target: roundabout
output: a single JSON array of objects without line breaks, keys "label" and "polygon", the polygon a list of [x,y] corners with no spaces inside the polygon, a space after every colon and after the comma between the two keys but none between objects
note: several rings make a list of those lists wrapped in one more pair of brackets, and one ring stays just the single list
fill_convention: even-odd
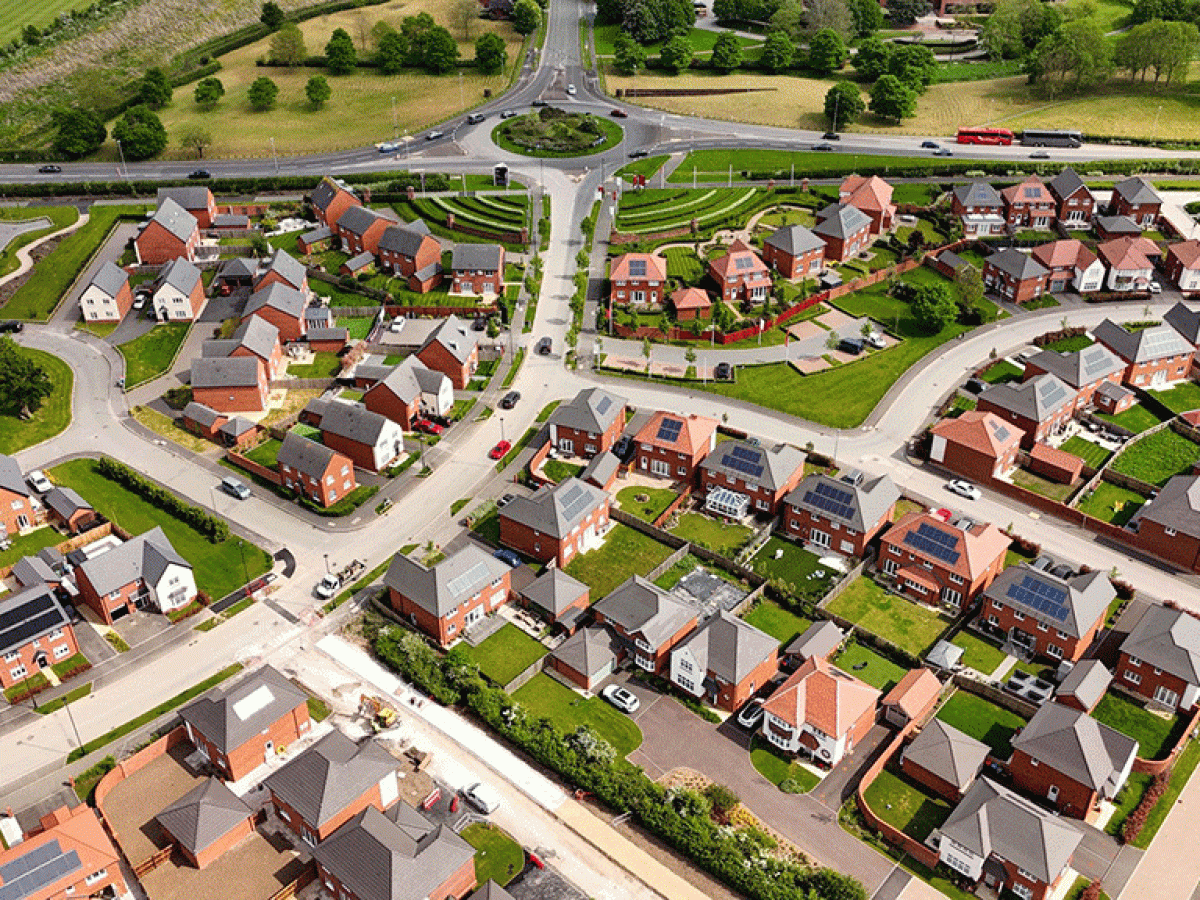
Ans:
[{"label": "roundabout", "polygon": [[624,138],[624,130],[613,121],[588,113],[573,113],[551,106],[546,106],[528,114],[504,120],[492,130],[492,142],[503,149],[525,156],[544,158],[569,158],[586,156],[604,152],[620,144]]}]

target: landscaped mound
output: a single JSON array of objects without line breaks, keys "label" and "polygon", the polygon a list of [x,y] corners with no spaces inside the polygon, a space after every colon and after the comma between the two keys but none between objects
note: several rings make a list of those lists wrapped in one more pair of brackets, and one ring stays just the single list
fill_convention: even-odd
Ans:
[{"label": "landscaped mound", "polygon": [[622,132],[619,125],[586,113],[569,113],[555,107],[544,107],[536,113],[510,119],[501,123],[494,132],[494,140],[503,147],[518,153],[537,156],[575,156],[595,153],[615,145],[622,139]]}]

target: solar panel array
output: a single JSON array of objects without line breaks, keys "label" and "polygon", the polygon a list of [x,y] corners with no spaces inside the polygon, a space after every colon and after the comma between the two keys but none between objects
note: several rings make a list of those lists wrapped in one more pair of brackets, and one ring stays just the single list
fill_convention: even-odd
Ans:
[{"label": "solar panel array", "polygon": [[855,512],[854,497],[852,493],[833,485],[818,481],[815,486],[805,493],[804,503],[827,513],[835,517],[845,520],[852,518]]},{"label": "solar panel array", "polygon": [[1008,587],[1005,595],[1029,609],[1060,622],[1065,621],[1069,613],[1069,608],[1067,604],[1068,592],[1064,587],[1038,578],[1026,573],[1019,582],[1015,582]]},{"label": "solar panel array", "polygon": [[458,596],[468,592],[476,585],[489,579],[488,567],[481,562],[474,565],[463,573],[451,579],[447,585],[448,592],[453,596]]},{"label": "solar panel array", "polygon": [[734,263],[736,269],[741,270],[749,269],[754,266],[755,260],[748,255],[742,255],[735,258]]},{"label": "solar panel array", "polygon": [[645,277],[647,273],[647,267],[645,259],[635,259],[629,261],[629,273],[631,277]]},{"label": "solar panel array", "polygon": [[1148,356],[1155,358],[1185,352],[1180,339],[1176,332],[1168,327],[1159,327],[1144,331],[1143,348]]},{"label": "solar panel array", "polygon": [[9,648],[16,646],[39,634],[44,632],[65,621],[62,612],[57,608],[52,596],[47,592],[40,592],[27,602],[17,606],[6,613],[5,621],[12,624],[0,629],[0,647]]},{"label": "solar panel array", "polygon": [[959,538],[956,534],[944,532],[927,523],[921,523],[916,531],[911,531],[904,537],[904,543],[921,553],[947,563],[953,564],[957,562],[961,556],[961,552],[957,548]]},{"label": "solar panel array", "polygon": [[1027,199],[1037,199],[1041,196],[1041,192],[1040,188],[1027,186],[1023,190],[1024,197]]},{"label": "solar panel array", "polygon": [[664,418],[661,423],[657,435],[656,439],[662,441],[673,443],[678,440],[680,434],[683,426],[683,421],[676,419]]},{"label": "solar panel array", "polygon": [[756,479],[761,477],[764,470],[763,456],[761,450],[743,446],[735,446],[733,450],[725,454],[722,460],[722,465]]},{"label": "solar panel array", "polygon": [[1010,436],[1010,432],[1003,424],[993,423],[992,430],[996,439],[1001,442],[1008,440]]},{"label": "solar panel array", "polygon": [[23,900],[40,892],[69,873],[79,870],[82,866],[78,854],[74,849],[64,854],[58,841],[53,840],[32,850],[0,868],[0,876],[4,883],[0,890],[0,900]]},{"label": "solar panel array", "polygon": [[559,502],[564,516],[569,522],[581,515],[591,504],[591,494],[580,484],[576,483],[569,487]]},{"label": "solar panel array", "polygon": [[1050,407],[1055,407],[1064,402],[1067,396],[1065,388],[1059,381],[1049,378],[1047,378],[1040,383],[1037,389],[1043,403]]},{"label": "solar panel array", "polygon": [[1085,376],[1090,379],[1107,371],[1111,368],[1111,360],[1102,346],[1097,344],[1082,351],[1081,359]]},{"label": "solar panel array", "polygon": [[607,395],[602,395],[597,404],[597,412],[600,416],[606,414],[612,404],[612,398]]}]

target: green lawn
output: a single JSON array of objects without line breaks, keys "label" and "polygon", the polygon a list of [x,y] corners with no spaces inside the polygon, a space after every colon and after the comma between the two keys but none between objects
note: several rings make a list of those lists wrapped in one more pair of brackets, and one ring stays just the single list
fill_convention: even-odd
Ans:
[{"label": "green lawn", "polygon": [[28,418],[22,418],[16,410],[13,415],[8,411],[0,412],[0,453],[9,455],[52,438],[67,428],[71,420],[71,402],[73,386],[73,372],[67,364],[53,355],[37,349],[20,347],[20,353],[30,358],[48,374],[52,384],[52,391],[38,411]]},{"label": "green lawn", "polygon": [[907,669],[890,661],[865,644],[853,642],[846,645],[831,661],[839,667],[853,676],[885,693],[897,684],[907,673]]},{"label": "green lawn", "polygon": [[613,524],[603,546],[578,556],[571,560],[565,568],[566,572],[589,586],[593,602],[602,598],[632,575],[645,575],[672,553],[671,548],[622,524]]},{"label": "green lawn", "polygon": [[571,477],[576,477],[580,475],[584,468],[583,466],[566,463],[560,460],[549,460],[543,465],[542,474],[546,477],[557,483]]},{"label": "green lawn", "polygon": [[620,756],[626,756],[642,744],[642,734],[635,722],[597,696],[586,698],[545,674],[541,672],[513,694],[514,699],[526,707],[533,716],[549,718],[563,733],[571,733],[582,725],[587,725],[614,747]]},{"label": "green lawn", "polygon": [[1130,444],[1111,466],[1112,470],[1128,475],[1154,485],[1163,485],[1173,476],[1187,472],[1200,457],[1200,446],[1168,428]]},{"label": "green lawn", "polygon": [[336,317],[334,326],[347,328],[350,340],[365,340],[370,332],[375,322],[375,317],[367,316],[363,317]]},{"label": "green lawn", "polygon": [[1152,776],[1142,773],[1133,772],[1128,777],[1126,782],[1114,799],[1114,812],[1106,824],[1104,829],[1107,834],[1118,836],[1121,832],[1123,823],[1139,804],[1145,792],[1152,780]]},{"label": "green lawn", "polygon": [[1027,723],[1025,719],[979,696],[960,690],[949,698],[937,713],[936,718],[989,745],[998,759],[1008,759],[1011,754],[1011,738]]},{"label": "green lawn", "polygon": [[671,247],[661,251],[667,262],[667,273],[669,278],[678,279],[687,285],[696,286],[706,275],[706,266],[697,256],[694,250],[689,247]]},{"label": "green lawn", "polygon": [[547,648],[513,624],[508,623],[477,646],[464,648],[465,655],[479,666],[481,672],[502,687],[547,653]]},{"label": "green lawn", "polygon": [[197,531],[115,482],[101,476],[95,469],[95,461],[88,459],[77,459],[60,464],[48,471],[52,481],[75,489],[102,515],[134,534],[140,534],[160,525],[176,550],[193,565],[198,588],[217,601],[250,580],[262,574],[271,567],[271,557],[255,545],[233,536],[218,544],[212,544]]},{"label": "green lawn", "polygon": [[1200,385],[1192,381],[1184,381],[1167,391],[1154,392],[1154,397],[1166,407],[1176,413],[1186,412],[1200,408]]},{"label": "green lawn", "polygon": [[1021,381],[1024,370],[1007,360],[1003,359],[995,363],[980,375],[981,379],[991,384],[998,384]]},{"label": "green lawn", "polygon": [[1138,756],[1147,759],[1162,759],[1170,752],[1187,726],[1187,719],[1177,714],[1167,717],[1154,714],[1118,694],[1106,693],[1092,714],[1095,719],[1138,741],[1139,747]]},{"label": "green lawn", "polygon": [[1153,427],[1165,420],[1156,413],[1139,404],[1135,404],[1117,415],[1105,413],[1096,413],[1097,417],[1126,429],[1134,433],[1140,433]]},{"label": "green lawn", "polygon": [[826,607],[829,611],[859,625],[918,657],[922,656],[946,629],[949,622],[931,609],[926,608],[897,595],[890,594],[869,578],[860,577]]},{"label": "green lawn", "polygon": [[1191,740],[1177,760],[1172,772],[1167,791],[1154,806],[1140,835],[1133,842],[1133,846],[1143,849],[1148,847],[1181,793],[1200,761],[1200,741]]},{"label": "green lawn", "polygon": [[815,774],[795,760],[782,754],[760,736],[756,735],[752,740],[750,754],[751,762],[757,772],[781,790],[784,782],[789,781],[800,790],[789,790],[788,793],[807,793],[821,781]]},{"label": "green lawn", "polygon": [[670,531],[678,537],[727,557],[731,557],[747,543],[753,535],[753,529],[737,523],[725,523],[696,512],[688,512],[679,516],[678,524]]},{"label": "green lawn", "polygon": [[755,603],[754,607],[742,616],[747,623],[776,638],[784,648],[805,631],[812,624],[812,620],[798,615],[769,599],[763,598]]},{"label": "green lawn", "polygon": [[475,822],[462,829],[461,837],[476,849],[475,862],[476,882],[482,886],[490,880],[501,886],[507,885],[524,868],[524,852],[520,844],[501,829],[489,822]]},{"label": "green lawn", "polygon": [[1042,349],[1052,350],[1063,353],[1069,353],[1084,349],[1092,345],[1095,342],[1085,334],[1062,338],[1044,345]]},{"label": "green lawn", "polygon": [[273,437],[243,454],[248,458],[268,468],[275,468],[279,451],[283,443]]},{"label": "green lawn", "polygon": [[1101,481],[1090,495],[1080,500],[1076,506],[1080,511],[1093,517],[1122,527],[1129,522],[1140,507],[1146,502],[1146,498],[1134,492],[1110,483]]},{"label": "green lawn", "polygon": [[128,342],[118,345],[117,349],[125,360],[125,382],[128,389],[156,378],[167,371],[187,336],[191,323],[178,322],[157,324],[148,332]]},{"label": "green lawn", "polygon": [[67,539],[52,527],[44,526],[22,535],[10,535],[8,539],[11,545],[8,550],[0,551],[0,567],[10,566],[25,556],[35,555],[40,550],[49,546],[55,546]]},{"label": "green lawn", "polygon": [[990,675],[1006,658],[1006,654],[993,644],[973,633],[963,630],[952,639],[951,643],[963,649],[964,653],[962,660],[963,664],[985,675]]},{"label": "green lawn", "polygon": [[[661,515],[679,495],[672,488],[649,488],[642,486],[629,486],[620,490],[617,495],[618,507],[623,511],[651,523]],[[643,496],[647,498],[644,502],[636,499]]]},{"label": "green lawn", "polygon": [[6,275],[16,270],[19,266],[18,250],[38,239],[73,224],[79,217],[78,210],[71,206],[41,206],[37,207],[8,207],[0,209],[0,221],[17,222],[27,222],[35,219],[46,218],[50,220],[50,224],[35,230],[25,232],[13,238],[0,252],[0,276]]},{"label": "green lawn", "polygon": [[[777,580],[790,587],[792,593],[802,596],[811,596],[824,593],[839,573],[828,567],[823,567],[818,556],[793,542],[774,535],[757,551],[748,566],[765,578]],[[819,569],[825,572],[822,576],[814,575]]]},{"label": "green lawn", "polygon": [[334,378],[341,370],[341,360],[336,353],[328,352],[316,352],[311,363],[305,364],[288,363],[288,373],[297,378]]},{"label": "green lawn", "polygon": [[1014,484],[1032,492],[1056,501],[1066,503],[1078,485],[1060,483],[1041,476],[1028,470],[1018,468],[1013,470],[1012,479]]},{"label": "green lawn", "polygon": [[948,818],[952,808],[946,801],[926,791],[902,774],[889,767],[884,769],[865,791],[865,798],[871,809],[879,818],[918,841],[923,841]]},{"label": "green lawn", "polygon": [[1099,468],[1113,455],[1111,451],[1076,434],[1063,443],[1060,449],[1083,459],[1085,464],[1092,468]]}]

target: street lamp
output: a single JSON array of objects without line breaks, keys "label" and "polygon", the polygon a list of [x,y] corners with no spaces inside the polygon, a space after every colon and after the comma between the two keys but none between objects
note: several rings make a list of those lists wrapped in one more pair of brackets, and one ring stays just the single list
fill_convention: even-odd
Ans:
[{"label": "street lamp", "polygon": [[501,440],[504,441],[505,439],[504,418],[502,416],[499,421],[500,421],[501,431]]},{"label": "street lamp", "polygon": [[331,573],[330,572],[329,565],[329,557],[328,553],[323,554],[325,566],[327,574]]},{"label": "street lamp", "polygon": [[279,174],[279,166],[274,139],[272,135],[269,139],[273,157],[275,174]]},{"label": "street lamp", "polygon": [[119,154],[122,169],[124,169],[124,175],[127,181],[129,180],[129,175],[127,167],[124,160],[122,145],[120,139],[115,139]]},{"label": "street lamp", "polygon": [[461,69],[458,73],[459,78],[460,100],[460,108],[465,108],[465,101],[463,77]]},{"label": "street lamp", "polygon": [[391,100],[393,119],[393,139],[398,138],[398,123],[396,101],[396,97],[392,96]]}]

